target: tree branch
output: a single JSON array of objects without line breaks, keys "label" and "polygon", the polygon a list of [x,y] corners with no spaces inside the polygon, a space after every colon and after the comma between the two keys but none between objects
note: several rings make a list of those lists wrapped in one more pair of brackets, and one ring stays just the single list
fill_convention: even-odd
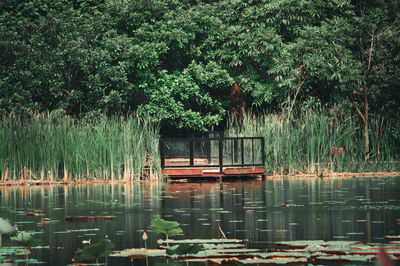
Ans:
[{"label": "tree branch", "polygon": [[350,96],[350,99],[353,104],[355,107],[357,112],[360,116],[365,123],[365,118],[358,106],[356,102],[355,104],[355,101],[354,101],[352,96]]}]

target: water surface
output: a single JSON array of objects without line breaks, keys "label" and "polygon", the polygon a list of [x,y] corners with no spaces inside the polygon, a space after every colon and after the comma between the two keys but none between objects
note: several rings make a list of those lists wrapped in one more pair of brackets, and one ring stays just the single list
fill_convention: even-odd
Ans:
[{"label": "water surface", "polygon": [[[396,223],[400,216],[400,177],[386,178],[312,179],[247,180],[219,183],[212,182],[190,183],[151,183],[39,186],[0,187],[0,217],[7,218],[21,230],[44,231],[35,236],[51,248],[34,250],[31,256],[52,265],[61,265],[70,264],[76,250],[83,247],[82,240],[90,240],[92,244],[107,237],[115,244],[117,250],[145,247],[141,236],[144,229],[150,229],[151,220],[157,217],[180,222],[186,238],[221,238],[220,227],[228,238],[244,238],[249,240],[249,247],[260,248],[273,248],[275,242],[286,240],[355,240],[363,242],[385,242],[384,235],[400,235],[400,225]],[[115,215],[117,219],[110,221],[82,222],[66,222],[64,217],[83,215]],[[108,258],[108,265],[132,265],[128,258]],[[156,240],[161,236],[150,233],[146,244],[150,248],[157,248]],[[43,214],[31,217],[26,216],[27,211],[42,210]],[[99,231],[66,232],[67,230],[100,228]],[[50,218],[50,223],[40,224],[43,218]],[[10,241],[5,241],[4,245],[17,245]]]}]

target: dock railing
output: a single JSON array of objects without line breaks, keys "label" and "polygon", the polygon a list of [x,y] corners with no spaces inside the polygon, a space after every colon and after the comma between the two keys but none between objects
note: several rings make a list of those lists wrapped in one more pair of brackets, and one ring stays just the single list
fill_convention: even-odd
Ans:
[{"label": "dock railing", "polygon": [[264,137],[221,137],[219,138],[161,138],[159,144],[162,169],[171,168],[179,168],[208,167],[219,168],[219,172],[222,173],[224,167],[238,167],[261,166],[265,166],[264,143]]}]

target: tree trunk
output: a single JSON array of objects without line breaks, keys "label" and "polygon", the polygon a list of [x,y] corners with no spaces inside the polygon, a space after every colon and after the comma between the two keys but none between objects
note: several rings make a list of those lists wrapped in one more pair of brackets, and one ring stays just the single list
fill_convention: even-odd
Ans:
[{"label": "tree trunk", "polygon": [[363,136],[365,148],[364,146],[365,157],[365,161],[369,159],[370,152],[369,149],[369,131],[368,127],[369,121],[369,111],[368,104],[367,89],[367,85],[364,81],[363,87],[364,101],[364,107],[362,111],[360,109],[358,105],[352,100],[355,106],[357,112],[360,116],[363,122]]},{"label": "tree trunk", "polygon": [[368,107],[367,90],[365,82],[364,85],[364,112],[363,119],[364,129],[364,133],[365,151],[365,159],[367,160],[369,157],[369,135],[368,126],[369,118]]},{"label": "tree trunk", "polygon": [[242,118],[245,112],[246,98],[246,96],[244,92],[240,90],[239,83],[235,82],[232,88],[230,96],[231,111],[233,118],[238,120],[238,119]]},{"label": "tree trunk", "polygon": [[[369,84],[367,84],[367,80],[369,75],[369,73],[372,67],[372,63],[375,40],[375,32],[373,28],[369,34],[371,37],[369,47],[368,57],[367,60],[364,60],[363,43],[363,39],[361,36],[359,40],[360,57],[362,68],[363,78],[362,89],[363,93],[364,109],[362,112],[356,105],[356,109],[363,121],[363,132],[364,144],[365,160],[368,160],[370,155],[369,142],[369,132],[368,128],[369,120],[368,97]],[[364,8],[366,7],[360,4],[360,17],[363,18],[365,13]]]}]

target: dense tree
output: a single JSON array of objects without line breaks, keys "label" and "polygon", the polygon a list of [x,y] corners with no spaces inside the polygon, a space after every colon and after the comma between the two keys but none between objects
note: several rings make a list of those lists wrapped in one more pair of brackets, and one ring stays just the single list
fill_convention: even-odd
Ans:
[{"label": "dense tree", "polygon": [[[39,0],[27,1],[5,0],[0,3],[0,50],[0,112],[60,111],[73,115],[81,116],[93,113],[115,113],[136,111],[162,121],[164,125],[176,128],[204,131],[220,124],[229,114],[229,94],[234,85],[246,94],[248,108],[260,110],[286,111],[290,116],[296,107],[311,101],[319,102],[327,108],[339,108],[341,112],[358,113],[363,129],[366,157],[370,152],[368,130],[379,130],[381,123],[387,123],[394,136],[400,138],[399,91],[400,3],[392,0],[316,0],[222,0],[218,1],[176,0],[109,0],[95,1]],[[379,124],[369,122],[372,113],[381,115]]]},{"label": "dense tree", "polygon": [[[283,73],[282,85],[291,88],[293,97],[287,102],[293,106],[295,99],[299,94],[303,97],[314,95],[327,101],[331,104],[344,104],[348,110],[355,110],[362,120],[366,159],[370,154],[369,140],[369,120],[370,108],[376,112],[390,105],[398,107],[398,102],[394,104],[382,99],[389,95],[394,95],[392,89],[398,87],[397,79],[399,68],[395,66],[399,50],[398,41],[394,41],[392,32],[397,30],[396,20],[391,14],[395,9],[399,11],[399,6],[391,2],[375,1],[362,1],[358,2],[342,1],[340,8],[332,17],[327,16],[317,25],[305,25],[299,29],[295,41],[285,43],[280,50],[282,54],[282,64],[276,63],[273,71],[279,75]],[[390,85],[386,82],[390,81]]]}]

